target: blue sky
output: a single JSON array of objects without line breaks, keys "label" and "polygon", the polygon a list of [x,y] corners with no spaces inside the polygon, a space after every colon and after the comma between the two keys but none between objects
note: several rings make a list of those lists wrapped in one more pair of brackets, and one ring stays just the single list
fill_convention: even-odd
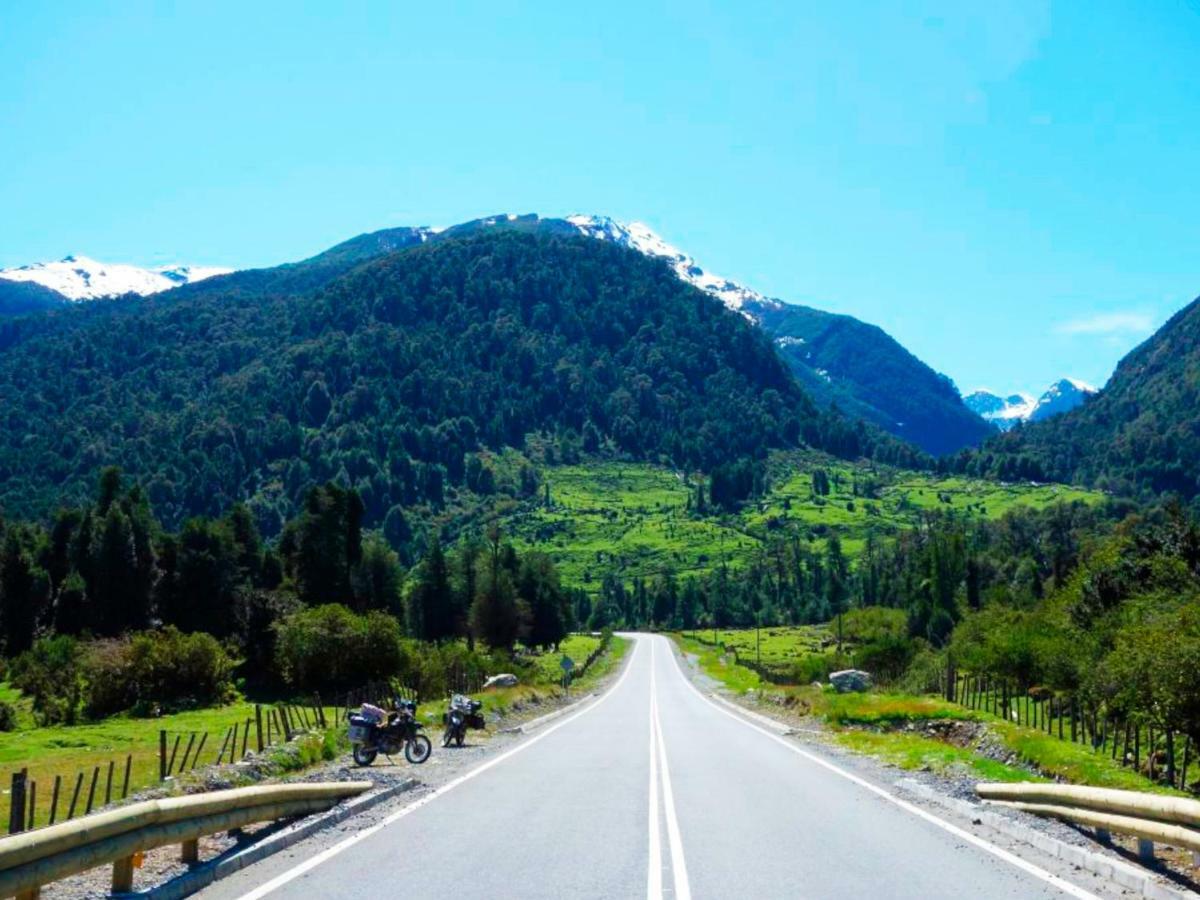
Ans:
[{"label": "blue sky", "polygon": [[398,224],[447,224],[498,212],[595,212],[644,221],[708,268],[770,294],[877,323],[963,388],[1036,389],[1063,374],[1102,384],[1121,356],[1200,291],[1200,4],[1195,0],[1073,3],[610,3],[599,4],[4,3],[0,11],[0,267],[82,253],[104,260],[150,264],[180,261],[251,267],[300,258],[357,233]]}]

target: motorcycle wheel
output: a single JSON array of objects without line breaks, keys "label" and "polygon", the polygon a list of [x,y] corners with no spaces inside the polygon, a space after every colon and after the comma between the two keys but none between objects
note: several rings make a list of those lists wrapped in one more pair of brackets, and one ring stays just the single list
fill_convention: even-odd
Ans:
[{"label": "motorcycle wheel", "polygon": [[417,734],[405,744],[405,757],[411,764],[420,764],[425,762],[431,754],[432,746],[428,737],[422,734]]},{"label": "motorcycle wheel", "polygon": [[464,745],[465,736],[465,732],[459,732],[455,737],[456,746],[460,748]]},{"label": "motorcycle wheel", "polygon": [[356,764],[362,767],[366,767],[372,765],[377,756],[378,751],[373,748],[368,748],[360,744],[354,746],[353,751],[353,758]]},{"label": "motorcycle wheel", "polygon": [[449,747],[454,735],[451,727],[447,727],[444,732],[442,740],[442,744],[444,748]]}]

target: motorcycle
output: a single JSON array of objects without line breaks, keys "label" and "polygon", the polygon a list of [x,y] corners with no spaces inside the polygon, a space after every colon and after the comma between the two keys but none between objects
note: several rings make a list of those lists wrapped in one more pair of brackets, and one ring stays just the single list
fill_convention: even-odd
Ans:
[{"label": "motorcycle", "polygon": [[451,699],[448,710],[443,716],[445,728],[442,741],[444,747],[449,747],[452,742],[462,748],[468,728],[482,729],[486,726],[481,713],[483,703],[460,694],[454,694]]},{"label": "motorcycle", "polygon": [[370,766],[381,752],[389,758],[403,750],[405,758],[412,764],[422,764],[431,756],[432,744],[428,737],[421,732],[422,726],[416,716],[417,704],[413,701],[396,699],[391,713],[364,702],[359,713],[349,715],[349,738],[353,746],[353,759],[358,766]]}]

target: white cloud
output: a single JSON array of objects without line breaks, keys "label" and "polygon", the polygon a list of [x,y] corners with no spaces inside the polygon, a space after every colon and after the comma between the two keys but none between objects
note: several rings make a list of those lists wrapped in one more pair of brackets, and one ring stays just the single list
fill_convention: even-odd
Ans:
[{"label": "white cloud", "polygon": [[1057,333],[1069,335],[1089,335],[1112,336],[1122,334],[1139,334],[1148,333],[1153,330],[1153,319],[1149,314],[1138,312],[1116,312],[1112,313],[1099,313],[1074,319],[1059,324],[1054,328]]}]

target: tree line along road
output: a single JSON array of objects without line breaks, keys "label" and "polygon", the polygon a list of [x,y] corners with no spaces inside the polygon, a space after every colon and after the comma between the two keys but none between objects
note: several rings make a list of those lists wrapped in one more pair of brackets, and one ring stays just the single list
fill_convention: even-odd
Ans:
[{"label": "tree line along road", "polygon": [[963,822],[953,822],[897,797],[887,787],[733,712],[698,691],[683,673],[672,645],[662,636],[632,635],[636,642],[622,674],[606,693],[378,822],[324,849],[294,855],[287,868],[254,866],[204,892],[207,897],[276,898],[423,896],[542,898],[914,898],[1087,898],[1119,895],[1085,874],[1064,875],[1065,866],[1001,848]]}]

